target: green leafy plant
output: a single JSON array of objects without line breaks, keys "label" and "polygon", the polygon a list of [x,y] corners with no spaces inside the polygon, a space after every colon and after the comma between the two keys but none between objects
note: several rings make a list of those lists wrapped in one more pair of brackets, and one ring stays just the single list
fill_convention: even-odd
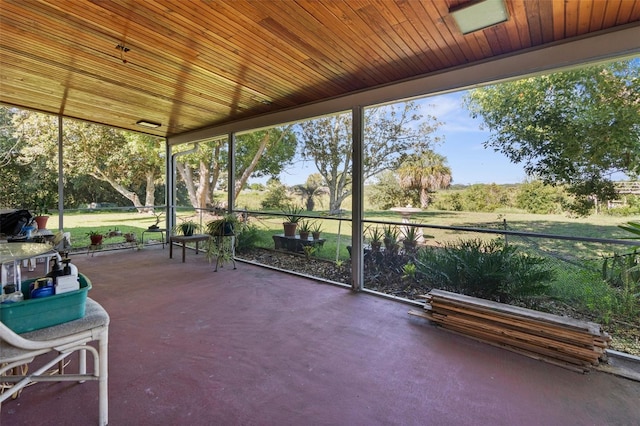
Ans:
[{"label": "green leafy plant", "polygon": [[640,239],[640,223],[631,221],[624,225],[619,225],[618,227],[632,234],[633,234],[633,236],[621,237],[624,239]]},{"label": "green leafy plant", "polygon": [[199,225],[195,222],[191,220],[186,220],[176,225],[173,230],[173,234],[178,235],[191,236],[199,230]]},{"label": "green leafy plant", "polygon": [[545,294],[549,287],[548,283],[554,278],[554,271],[546,259],[520,253],[515,245],[506,245],[499,239],[488,241],[473,239],[447,244],[441,248],[429,248],[418,252],[416,265],[419,272],[429,278],[433,287],[439,288],[472,296],[507,303],[517,300],[523,300],[530,297]]},{"label": "green leafy plant", "polygon": [[322,232],[322,226],[320,222],[316,221],[315,221],[310,224],[310,231],[313,233],[318,233]]},{"label": "green leafy plant", "polygon": [[404,241],[408,241],[412,243],[417,243],[420,234],[419,231],[419,227],[415,226],[406,226],[404,233],[405,237]]},{"label": "green leafy plant", "polygon": [[297,207],[289,203],[282,211],[285,215],[285,222],[292,223],[299,223],[303,219],[300,215],[302,214],[302,208]]},{"label": "green leafy plant", "polygon": [[306,258],[309,259],[314,255],[317,250],[316,247],[315,247],[311,245],[307,245],[303,247],[303,250]]},{"label": "green leafy plant", "polygon": [[368,238],[370,243],[372,244],[377,243],[381,243],[384,237],[384,233],[383,232],[379,227],[375,226],[370,226],[365,229],[365,234]]},{"label": "green leafy plant", "polygon": [[417,272],[417,268],[415,264],[411,262],[407,262],[403,267],[403,278],[411,278],[411,279],[415,278]]},{"label": "green leafy plant", "polygon": [[306,220],[303,220],[298,223],[298,228],[297,228],[299,233],[310,233],[312,228],[310,222]]},{"label": "green leafy plant", "polygon": [[211,221],[207,223],[205,229],[208,234],[214,236],[220,236],[236,234],[236,231],[239,226],[240,222],[235,214],[224,214],[223,216],[217,219]]},{"label": "green leafy plant", "polygon": [[383,240],[386,250],[390,253],[396,251],[398,247],[399,231],[397,227],[393,225],[386,225],[383,229]]}]

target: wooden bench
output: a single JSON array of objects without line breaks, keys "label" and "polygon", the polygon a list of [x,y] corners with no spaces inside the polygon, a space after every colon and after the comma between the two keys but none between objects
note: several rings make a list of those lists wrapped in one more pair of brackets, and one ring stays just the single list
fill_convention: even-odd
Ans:
[{"label": "wooden bench", "polygon": [[169,238],[169,256],[171,260],[173,252],[173,243],[182,243],[182,262],[185,263],[185,253],[186,243],[195,242],[195,251],[197,255],[199,252],[199,245],[198,245],[200,241],[205,241],[209,240],[210,236],[206,234],[195,234],[190,236],[178,235],[171,235]]}]

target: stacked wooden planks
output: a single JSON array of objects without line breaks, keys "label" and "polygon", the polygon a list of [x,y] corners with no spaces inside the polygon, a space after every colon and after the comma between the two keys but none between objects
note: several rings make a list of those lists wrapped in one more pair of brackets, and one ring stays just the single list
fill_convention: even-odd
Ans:
[{"label": "stacked wooden planks", "polygon": [[581,372],[586,372],[606,359],[605,353],[610,337],[602,331],[598,324],[541,312],[435,289],[425,296],[426,301],[424,311],[410,311],[409,314],[429,319],[448,330],[543,361]]}]

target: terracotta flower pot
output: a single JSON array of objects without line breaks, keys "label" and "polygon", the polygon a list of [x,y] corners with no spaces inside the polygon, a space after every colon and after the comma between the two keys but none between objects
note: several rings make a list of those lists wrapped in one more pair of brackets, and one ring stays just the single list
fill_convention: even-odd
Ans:
[{"label": "terracotta flower pot", "polygon": [[289,237],[295,237],[296,233],[297,223],[288,222],[284,222],[283,224],[284,230],[284,236]]},{"label": "terracotta flower pot", "polygon": [[38,229],[46,229],[46,227],[48,220],[49,216],[35,216],[34,219],[38,227]]},{"label": "terracotta flower pot", "polygon": [[90,235],[91,245],[97,246],[95,245],[101,245],[103,239],[103,235]]}]

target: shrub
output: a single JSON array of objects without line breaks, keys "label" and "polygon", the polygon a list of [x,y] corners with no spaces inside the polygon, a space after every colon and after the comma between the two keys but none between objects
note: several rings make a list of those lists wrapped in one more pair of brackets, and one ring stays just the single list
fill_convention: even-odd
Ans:
[{"label": "shrub", "polygon": [[430,280],[433,287],[439,288],[472,296],[507,303],[533,296],[544,294],[548,289],[548,284],[555,275],[547,260],[518,252],[518,247],[506,245],[499,239],[488,241],[473,239],[447,244],[441,248],[428,248],[419,252],[416,265],[419,272]]}]

